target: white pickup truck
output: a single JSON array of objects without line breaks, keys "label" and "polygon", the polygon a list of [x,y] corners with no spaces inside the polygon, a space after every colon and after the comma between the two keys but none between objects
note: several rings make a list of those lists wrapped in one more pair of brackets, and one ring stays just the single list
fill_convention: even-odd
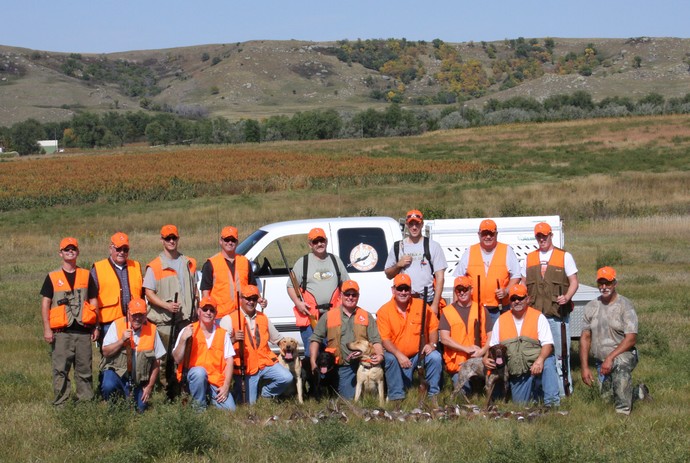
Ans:
[{"label": "white pickup truck", "polygon": [[[256,230],[238,245],[237,252],[246,256],[251,262],[260,288],[269,302],[266,312],[277,329],[282,333],[300,339],[293,312],[293,305],[286,291],[288,272],[277,245],[278,240],[291,267],[301,255],[308,253],[307,234],[314,227],[321,227],[328,235],[328,252],[338,255],[345,265],[351,278],[358,282],[361,291],[359,306],[374,314],[391,296],[391,281],[385,277],[384,268],[388,253],[395,241],[402,239],[404,227],[402,220],[398,221],[388,217],[348,217],[298,220],[269,224]],[[428,220],[424,222],[424,234],[440,244],[444,252],[448,265],[446,273],[443,297],[450,303],[452,296],[453,271],[466,248],[478,242],[477,232],[482,218],[472,219],[446,219]],[[499,241],[511,245],[521,262],[537,245],[533,232],[535,224],[544,221],[552,227],[554,245],[562,248],[564,244],[563,226],[559,216],[536,216],[532,217],[504,217],[492,218],[497,224]],[[598,290],[581,284],[574,298],[575,309],[571,316],[571,331],[574,337],[578,337],[581,330],[582,309],[585,304],[598,296]]]}]

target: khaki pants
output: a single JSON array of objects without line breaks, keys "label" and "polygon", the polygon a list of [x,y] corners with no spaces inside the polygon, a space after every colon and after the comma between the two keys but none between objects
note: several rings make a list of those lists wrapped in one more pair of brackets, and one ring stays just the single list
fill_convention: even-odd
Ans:
[{"label": "khaki pants", "polygon": [[54,335],[54,341],[52,345],[52,363],[54,398],[53,405],[59,405],[65,403],[71,396],[71,385],[69,377],[70,368],[74,365],[74,378],[76,385],[77,400],[86,401],[93,399],[92,368],[92,354],[91,335],[87,333],[71,333],[59,332]]}]

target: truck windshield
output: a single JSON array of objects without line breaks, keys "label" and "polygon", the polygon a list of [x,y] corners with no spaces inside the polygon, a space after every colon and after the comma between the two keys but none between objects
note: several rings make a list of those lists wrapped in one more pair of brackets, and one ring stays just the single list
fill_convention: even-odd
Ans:
[{"label": "truck windshield", "polygon": [[269,232],[259,229],[258,229],[241,242],[236,249],[237,254],[246,255],[249,250],[264,236]]}]

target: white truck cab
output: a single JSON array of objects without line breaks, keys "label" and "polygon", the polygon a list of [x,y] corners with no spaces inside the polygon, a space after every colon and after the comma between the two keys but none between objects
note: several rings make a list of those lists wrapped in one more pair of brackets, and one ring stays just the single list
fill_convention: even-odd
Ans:
[{"label": "white truck cab", "polygon": [[[277,242],[281,243],[290,270],[299,257],[309,253],[307,234],[313,228],[318,227],[324,230],[328,239],[327,251],[340,257],[352,279],[358,282],[360,289],[359,306],[374,314],[391,296],[391,281],[384,275],[384,267],[388,254],[394,242],[403,238],[404,221],[386,217],[349,217],[296,220],[265,225],[251,234],[238,245],[237,252],[247,257],[252,264],[260,290],[269,302],[265,312],[277,329],[285,335],[294,337],[301,342],[293,311],[293,304],[287,294],[286,287],[290,271],[283,260]],[[452,299],[453,272],[465,249],[479,240],[477,233],[482,219],[471,219],[440,219],[424,221],[424,234],[440,244],[444,252],[448,265],[446,270],[443,296],[449,303]],[[563,227],[559,216],[537,216],[533,217],[504,217],[492,218],[497,224],[499,241],[511,245],[522,262],[537,245],[533,232],[534,226],[543,220],[552,227],[554,245],[562,248],[564,243]],[[574,298],[575,310],[571,316],[571,331],[574,337],[578,337],[581,330],[582,306],[598,296],[598,291],[594,288],[581,285]]]}]

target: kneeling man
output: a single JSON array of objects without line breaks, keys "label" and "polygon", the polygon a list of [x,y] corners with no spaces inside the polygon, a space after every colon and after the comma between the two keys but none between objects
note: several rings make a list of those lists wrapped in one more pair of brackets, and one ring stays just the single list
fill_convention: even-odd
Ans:
[{"label": "kneeling man", "polygon": [[[510,311],[500,315],[493,328],[489,346],[500,344],[506,345],[508,355],[507,366],[510,376],[510,385],[514,402],[524,403],[534,400],[543,400],[545,405],[551,407],[560,405],[558,377],[553,349],[553,337],[547,319],[542,313],[528,305],[528,294],[526,286],[518,283],[509,290]],[[484,357],[484,364],[487,369],[494,369],[497,365],[489,358],[488,350]]]}]

